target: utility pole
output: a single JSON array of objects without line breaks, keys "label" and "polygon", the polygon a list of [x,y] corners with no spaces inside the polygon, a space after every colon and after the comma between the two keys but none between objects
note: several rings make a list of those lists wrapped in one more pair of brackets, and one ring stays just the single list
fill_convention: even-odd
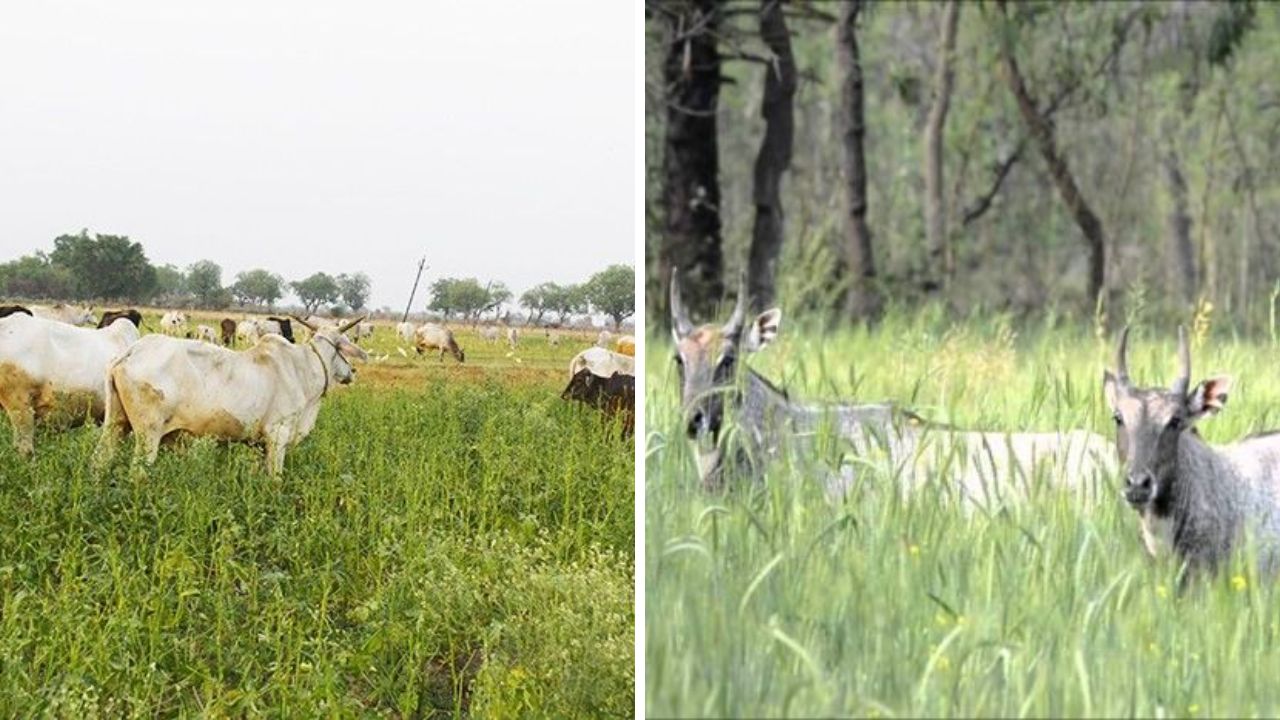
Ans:
[{"label": "utility pole", "polygon": [[415,294],[422,274],[425,268],[425,256],[420,259],[415,280],[404,314],[402,318],[402,322],[407,322],[407,317],[410,311]]}]

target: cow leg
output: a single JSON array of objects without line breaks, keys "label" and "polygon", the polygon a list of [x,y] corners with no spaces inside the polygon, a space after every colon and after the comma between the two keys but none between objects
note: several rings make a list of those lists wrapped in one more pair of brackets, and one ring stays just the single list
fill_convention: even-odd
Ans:
[{"label": "cow leg", "polygon": [[128,427],[128,420],[109,369],[106,391],[106,398],[103,422],[103,428],[93,457],[92,466],[95,470],[105,467],[114,457],[118,442],[124,432]]},{"label": "cow leg", "polygon": [[287,431],[276,431],[269,434],[265,442],[267,471],[273,477],[278,477],[282,474],[283,470],[286,451],[289,446],[289,435]]},{"label": "cow leg", "polygon": [[5,409],[11,423],[15,447],[19,455],[26,458],[32,457],[34,450],[35,411],[31,402],[14,401],[11,397],[4,404]]}]

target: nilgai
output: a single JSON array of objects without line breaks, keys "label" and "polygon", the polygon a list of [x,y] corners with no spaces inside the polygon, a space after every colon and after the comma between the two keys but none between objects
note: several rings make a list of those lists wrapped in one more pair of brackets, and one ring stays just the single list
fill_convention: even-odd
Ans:
[{"label": "nilgai", "polygon": [[1184,330],[1179,327],[1179,374],[1169,388],[1137,388],[1129,378],[1126,359],[1128,327],[1122,331],[1116,351],[1116,372],[1104,371],[1103,388],[1116,425],[1116,436],[1125,478],[1124,497],[1139,514],[1143,540],[1149,553],[1155,556],[1172,551],[1186,564],[1185,580],[1197,574],[1212,573],[1242,541],[1247,530],[1256,534],[1261,570],[1272,574],[1280,557],[1280,438],[1280,432],[1250,436],[1234,444],[1217,447],[1205,443],[1194,429],[1197,421],[1223,410],[1232,381],[1228,376],[1211,377],[1190,389],[1190,354]]},{"label": "nilgai", "polygon": [[[833,435],[846,443],[859,465],[887,463],[887,471],[908,492],[930,482],[943,482],[944,491],[958,496],[967,507],[987,507],[1026,496],[1035,485],[1046,484],[1081,490],[1089,500],[1097,497],[1102,479],[1114,469],[1114,450],[1104,437],[1082,430],[1013,433],[962,431],[929,422],[892,404],[798,403],[755,371],[741,366],[738,355],[760,351],[778,335],[782,312],[773,307],[745,324],[746,294],[744,277],[732,315],[726,324],[694,327],[682,302],[677,272],[673,271],[670,300],[685,431],[697,462],[700,478],[707,490],[724,486],[726,470],[759,481],[766,466],[788,443],[796,456],[818,458],[813,439],[822,434]],[[837,496],[847,492],[856,475],[854,466],[843,462],[838,468],[815,466],[829,494]],[[722,435],[728,416],[737,427],[736,442],[726,444]]]}]

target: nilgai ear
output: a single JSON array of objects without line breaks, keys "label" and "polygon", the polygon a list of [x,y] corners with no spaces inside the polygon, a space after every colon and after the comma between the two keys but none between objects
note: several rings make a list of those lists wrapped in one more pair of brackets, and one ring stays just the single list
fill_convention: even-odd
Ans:
[{"label": "nilgai ear", "polygon": [[1219,376],[1204,380],[1192,390],[1188,398],[1188,409],[1192,417],[1197,417],[1208,414],[1215,414],[1223,409],[1227,400],[1232,381],[1229,376]]},{"label": "nilgai ear", "polygon": [[1104,395],[1109,406],[1114,410],[1117,404],[1117,377],[1110,371],[1104,369],[1103,387],[1104,391]]},{"label": "nilgai ear", "polygon": [[758,315],[752,322],[747,335],[745,349],[749,352],[755,352],[765,347],[776,338],[781,320],[781,309],[773,308]]}]

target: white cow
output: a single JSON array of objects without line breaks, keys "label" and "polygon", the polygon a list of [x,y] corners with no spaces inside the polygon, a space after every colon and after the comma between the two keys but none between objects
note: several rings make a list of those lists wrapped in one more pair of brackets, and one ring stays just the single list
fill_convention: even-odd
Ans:
[{"label": "white cow", "polygon": [[161,316],[160,323],[160,331],[166,335],[177,337],[183,336],[186,332],[187,318],[183,312],[179,311],[168,311]]},{"label": "white cow", "polygon": [[256,344],[261,334],[259,326],[259,321],[250,318],[239,321],[236,327],[236,338],[250,345]]},{"label": "white cow", "polygon": [[218,333],[210,326],[202,324],[198,324],[196,330],[196,338],[203,341],[215,344],[219,343]]},{"label": "white cow", "polygon": [[270,334],[280,335],[283,336],[282,327],[278,321],[269,319],[261,319],[256,321],[257,333],[258,337]]},{"label": "white cow", "polygon": [[508,327],[506,335],[510,348],[515,349],[518,342],[518,330],[514,327]]},{"label": "white cow", "polygon": [[12,423],[15,446],[21,455],[30,456],[34,451],[34,428],[36,421],[48,418],[55,413],[74,423],[90,418],[101,420],[104,408],[103,374],[109,362],[138,340],[139,330],[129,319],[119,318],[106,328],[90,329],[71,326],[59,321],[18,313],[0,320],[0,403]]},{"label": "white cow", "polygon": [[496,343],[499,338],[499,329],[495,326],[484,326],[480,328],[479,334],[483,340],[492,343]]},{"label": "white cow", "polygon": [[310,327],[314,338],[305,345],[295,345],[276,334],[266,334],[251,348],[238,352],[202,343],[153,335],[139,342],[108,366],[106,377],[107,403],[104,425],[94,462],[100,466],[112,459],[118,439],[126,429],[133,432],[137,448],[134,462],[154,463],[162,438],[176,431],[265,445],[267,470],[275,476],[282,472],[286,451],[310,434],[318,413],[320,400],[334,383],[349,384],[355,376],[349,358],[367,359],[367,354],[342,334],[360,319],[335,328]]},{"label": "white cow", "polygon": [[396,332],[399,338],[408,342],[414,342],[416,326],[413,323],[405,321],[406,322],[401,322],[396,325]]},{"label": "white cow", "polygon": [[35,317],[43,318],[77,326],[91,326],[96,325],[97,321],[91,307],[72,306],[59,303],[52,306],[30,306],[29,309]]},{"label": "white cow", "polygon": [[609,378],[615,373],[631,376],[635,376],[635,361],[634,357],[623,355],[604,348],[592,347],[581,352],[570,361],[569,376],[571,380],[579,372],[584,369],[601,378]]},{"label": "white cow", "polygon": [[367,322],[359,322],[354,328],[354,339],[358,342],[363,339],[371,338],[373,336],[374,328],[373,323]]},{"label": "white cow", "polygon": [[465,361],[465,354],[457,343],[450,329],[444,326],[431,323],[426,323],[417,329],[415,333],[415,348],[417,353],[421,354],[428,350],[440,350],[439,358],[442,363],[445,352],[450,352],[460,364]]}]

